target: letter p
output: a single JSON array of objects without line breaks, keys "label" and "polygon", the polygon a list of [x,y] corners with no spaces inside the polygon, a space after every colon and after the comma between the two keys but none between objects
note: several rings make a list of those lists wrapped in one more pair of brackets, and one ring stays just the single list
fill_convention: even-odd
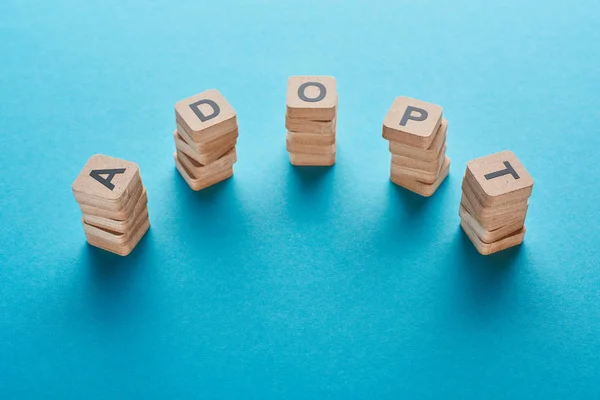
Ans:
[{"label": "letter p", "polygon": [[[406,126],[407,122],[411,120],[419,122],[419,121],[423,121],[428,118],[428,113],[425,109],[409,106],[408,105],[400,122],[400,126]],[[418,115],[413,115],[413,113],[418,113]]]}]

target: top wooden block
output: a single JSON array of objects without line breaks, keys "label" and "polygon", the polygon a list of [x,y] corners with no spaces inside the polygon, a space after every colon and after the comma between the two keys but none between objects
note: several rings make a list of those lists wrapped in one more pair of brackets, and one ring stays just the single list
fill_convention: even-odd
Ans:
[{"label": "top wooden block", "polygon": [[236,129],[237,125],[236,112],[217,89],[211,89],[180,101],[175,104],[176,119],[192,138],[196,141],[200,142],[213,139],[232,131]]},{"label": "top wooden block", "polygon": [[508,150],[472,160],[467,165],[465,177],[471,184],[472,188],[476,191],[484,206],[490,207],[495,205],[529,197],[531,194],[534,182],[533,179],[512,151]]},{"label": "top wooden block", "polygon": [[383,137],[386,139],[404,143],[411,146],[426,149],[430,146],[441,123],[443,110],[441,106],[406,97],[397,97],[393,103],[386,116],[383,123]]},{"label": "top wooden block", "polygon": [[329,121],[335,119],[338,99],[337,95],[335,78],[330,76],[291,76],[288,81],[286,101],[287,109],[287,116],[290,118],[300,118],[323,121]]},{"label": "top wooden block", "polygon": [[72,188],[75,197],[78,203],[92,205],[98,207],[106,205],[107,206],[102,208],[118,209],[124,208],[130,196],[141,184],[141,179],[138,165],[132,162],[99,154],[95,154],[89,159],[73,183]]}]

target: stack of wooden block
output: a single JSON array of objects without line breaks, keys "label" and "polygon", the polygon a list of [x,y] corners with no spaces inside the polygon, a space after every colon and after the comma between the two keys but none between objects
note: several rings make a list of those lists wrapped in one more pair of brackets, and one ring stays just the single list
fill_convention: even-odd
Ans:
[{"label": "stack of wooden block", "polygon": [[94,155],[88,161],[73,183],[72,188],[75,198],[79,205],[83,214],[82,222],[88,243],[92,245],[123,256],[128,255],[135,247],[149,228],[150,224],[147,206],[147,197],[137,164],[127,161],[103,155]]},{"label": "stack of wooden block", "polygon": [[237,161],[236,146],[238,135],[238,127],[235,111],[218,90],[212,89],[177,102],[175,106],[176,122],[177,129],[174,133],[176,152],[174,156],[177,169],[191,188],[197,191],[227,179],[233,175],[233,164]]},{"label": "stack of wooden block", "polygon": [[437,105],[406,97],[397,97],[393,103],[384,120],[383,127],[383,137],[389,141],[389,150],[392,154],[390,180],[396,184],[423,196],[427,197],[432,195],[449,174],[450,160],[446,155],[446,141],[448,125],[448,121],[442,118],[442,107]]},{"label": "stack of wooden block", "polygon": [[289,153],[291,165],[299,166],[330,166],[336,163],[336,123],[338,98],[335,78],[327,76],[294,76],[289,78],[288,83],[286,102],[287,106],[286,115],[286,147]]},{"label": "stack of wooden block", "polygon": [[491,254],[522,243],[526,229],[524,224],[528,208],[528,199],[531,195],[534,182],[532,178],[514,154],[509,151],[503,151],[498,153],[473,160],[468,163],[462,185],[462,195],[459,213],[461,220],[461,226],[479,252],[484,255]]}]

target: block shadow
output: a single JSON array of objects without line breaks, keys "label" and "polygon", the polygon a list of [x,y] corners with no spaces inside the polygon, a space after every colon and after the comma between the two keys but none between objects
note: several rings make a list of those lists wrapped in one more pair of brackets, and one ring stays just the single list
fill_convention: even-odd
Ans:
[{"label": "block shadow", "polygon": [[299,167],[288,164],[287,174],[284,178],[286,182],[285,201],[288,213],[293,223],[298,223],[319,220],[325,222],[326,214],[331,210],[334,200],[335,183],[334,185],[335,171],[335,165],[330,167],[319,167],[305,166]]},{"label": "block shadow", "polygon": [[130,319],[135,318],[141,304],[151,297],[142,294],[150,287],[144,283],[148,279],[143,276],[149,273],[144,267],[153,263],[149,260],[155,254],[152,250],[153,244],[152,226],[128,256],[120,256],[85,243],[81,250],[80,259],[85,269],[83,273],[87,275],[85,290],[86,304],[95,321],[99,321],[107,326]]},{"label": "block shadow", "polygon": [[382,218],[382,223],[385,228],[386,234],[400,235],[405,234],[416,235],[429,234],[431,229],[430,219],[434,218],[436,209],[437,211],[448,202],[450,193],[449,185],[442,184],[433,196],[427,197],[421,196],[390,181],[389,180],[387,190],[388,194],[385,214]]},{"label": "block shadow", "polygon": [[298,193],[305,194],[311,194],[316,192],[323,188],[327,181],[333,177],[335,165],[327,167],[317,166],[303,166],[299,167],[288,164],[288,169],[289,173],[299,189]]},{"label": "block shadow", "polygon": [[498,318],[510,312],[510,303],[511,289],[515,285],[516,265],[527,266],[525,243],[487,256],[479,254],[475,247],[459,225],[452,243],[452,251],[450,255],[454,260],[452,264],[453,268],[451,272],[452,280],[455,287],[451,292],[455,294],[456,307],[469,315],[471,321],[485,322],[492,318]]},{"label": "block shadow", "polygon": [[173,233],[181,234],[181,240],[188,246],[195,246],[203,248],[212,243],[213,246],[227,246],[227,241],[244,233],[248,226],[247,222],[248,216],[244,212],[243,205],[236,190],[235,175],[226,180],[199,191],[192,190],[174,167],[174,174],[170,198],[173,209],[172,215],[174,219],[170,223],[173,227]]},{"label": "block shadow", "polygon": [[391,201],[397,202],[405,207],[407,207],[409,212],[417,213],[422,212],[423,209],[427,207],[429,198],[421,196],[390,181],[389,180],[388,185]]},{"label": "block shadow", "polygon": [[244,199],[237,186],[235,174],[230,178],[199,191],[193,191],[181,176],[174,167],[171,193],[169,194],[173,209],[171,213],[173,219],[169,221],[167,232],[177,237],[179,251],[190,252],[190,266],[197,266],[202,265],[202,260],[210,260],[204,268],[215,268],[216,260],[222,260],[221,269],[217,271],[213,269],[209,270],[197,267],[193,267],[196,274],[216,274],[212,277],[225,279],[228,273],[243,273],[238,267],[243,264],[251,251],[247,246],[247,240],[260,240],[256,237],[252,211],[244,207]]}]

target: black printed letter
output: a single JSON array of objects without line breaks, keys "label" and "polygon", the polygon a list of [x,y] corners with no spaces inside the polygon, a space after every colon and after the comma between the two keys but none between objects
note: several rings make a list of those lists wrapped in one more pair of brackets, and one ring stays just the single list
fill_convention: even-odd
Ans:
[{"label": "black printed letter", "polygon": [[[112,191],[115,186],[111,182],[115,175],[124,173],[127,170],[124,168],[122,169],[110,169],[96,170],[92,170],[89,175],[94,179]],[[100,175],[107,175],[105,178]]]},{"label": "black printed letter", "polygon": [[[326,95],[326,90],[325,86],[321,83],[315,82],[307,82],[300,85],[298,89],[298,95],[300,99],[306,102],[316,102],[320,101],[324,99]],[[305,93],[306,87],[313,86],[319,88],[319,93],[317,97],[312,98],[308,98]]]},{"label": "black printed letter", "polygon": [[504,161],[504,166],[505,164],[506,169],[491,173],[484,175],[485,179],[489,180],[509,174],[513,176],[514,179],[519,179],[520,177],[508,161]]},{"label": "black printed letter", "polygon": [[[420,121],[424,121],[428,116],[428,114],[426,110],[410,106],[408,106],[400,122],[400,126],[405,126],[408,121],[409,120]],[[413,116],[411,115],[414,110],[420,114],[417,116]]]},{"label": "black printed letter", "polygon": [[[190,107],[195,114],[200,120],[201,122],[205,122],[219,115],[220,109],[218,105],[213,101],[209,99],[204,99],[191,104],[190,103]],[[205,116],[199,108],[199,105],[206,104],[210,106],[213,110],[212,114]]]}]

